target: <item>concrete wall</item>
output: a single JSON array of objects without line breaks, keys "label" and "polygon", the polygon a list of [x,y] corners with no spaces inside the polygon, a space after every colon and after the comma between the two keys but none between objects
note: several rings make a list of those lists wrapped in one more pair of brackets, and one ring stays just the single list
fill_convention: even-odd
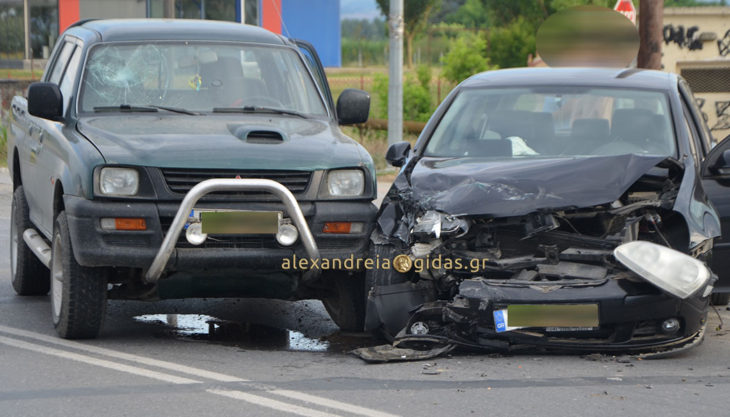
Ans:
[{"label": "concrete wall", "polygon": [[719,141],[730,133],[730,7],[699,7],[695,8],[664,8],[664,27],[663,62],[664,70],[681,74],[687,78],[698,100],[715,140]]}]

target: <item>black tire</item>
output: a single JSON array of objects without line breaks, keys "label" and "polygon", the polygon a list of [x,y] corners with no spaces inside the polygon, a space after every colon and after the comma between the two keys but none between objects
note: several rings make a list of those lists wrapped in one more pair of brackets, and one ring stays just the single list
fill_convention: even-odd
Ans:
[{"label": "black tire", "polygon": [[730,293],[716,293],[711,295],[711,304],[717,306],[727,306],[730,301]]},{"label": "black tire", "polygon": [[54,326],[59,336],[68,339],[74,339],[95,338],[101,329],[106,309],[107,287],[107,280],[106,269],[85,267],[78,264],[74,258],[65,212],[61,212],[56,219],[52,244],[51,277],[51,312]]},{"label": "black tire", "polygon": [[362,332],[364,327],[365,302],[366,298],[365,290],[364,273],[360,272],[355,272],[351,274],[345,271],[326,271],[325,281],[331,283],[334,290],[333,295],[322,300],[323,303],[332,320],[339,326],[342,331]]},{"label": "black tire", "polygon": [[34,227],[30,221],[28,204],[25,198],[23,186],[18,186],[13,193],[11,212],[10,248],[11,277],[12,285],[16,293],[22,296],[47,294],[50,288],[50,280],[49,271],[46,267],[34,254],[23,240],[23,234],[26,229]]}]

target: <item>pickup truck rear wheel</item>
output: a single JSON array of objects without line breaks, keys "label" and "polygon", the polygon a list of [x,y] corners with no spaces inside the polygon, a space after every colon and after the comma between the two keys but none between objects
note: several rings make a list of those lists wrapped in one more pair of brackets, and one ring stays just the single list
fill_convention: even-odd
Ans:
[{"label": "pickup truck rear wheel", "polygon": [[330,276],[328,281],[334,286],[334,291],[333,295],[322,300],[323,303],[332,320],[344,331],[362,332],[364,328],[365,298],[365,290],[364,273],[360,272],[349,274],[344,271],[333,271],[326,273]]},{"label": "pickup truck rear wheel", "polygon": [[30,221],[28,204],[25,198],[23,186],[18,186],[13,194],[11,213],[10,248],[11,278],[13,287],[18,295],[44,295],[48,293],[50,285],[49,274],[48,270],[45,266],[34,254],[23,240],[23,234],[26,229],[34,227]]},{"label": "pickup truck rear wheel", "polygon": [[51,305],[53,323],[59,336],[69,339],[93,338],[97,336],[102,326],[106,308],[107,288],[107,279],[106,270],[102,268],[90,268],[79,265],[76,261],[72,249],[65,212],[61,212],[56,219],[52,244],[51,275]]}]

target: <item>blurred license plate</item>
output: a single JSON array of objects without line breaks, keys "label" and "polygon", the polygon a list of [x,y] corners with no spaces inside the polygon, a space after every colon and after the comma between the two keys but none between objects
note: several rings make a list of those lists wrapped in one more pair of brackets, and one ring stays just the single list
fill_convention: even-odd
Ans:
[{"label": "blurred license plate", "polygon": [[548,304],[546,305],[508,305],[507,309],[508,315],[507,326],[512,327],[589,328],[595,328],[599,326],[598,309],[598,304]]},{"label": "blurred license plate", "polygon": [[200,214],[202,233],[209,234],[277,234],[281,212],[257,211],[201,211]]}]

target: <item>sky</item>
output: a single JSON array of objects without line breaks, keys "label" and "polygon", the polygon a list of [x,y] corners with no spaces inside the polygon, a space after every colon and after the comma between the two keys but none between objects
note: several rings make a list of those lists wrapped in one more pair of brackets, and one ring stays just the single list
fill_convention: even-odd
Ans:
[{"label": "sky", "polygon": [[381,17],[381,15],[375,0],[340,0],[341,11],[341,19],[371,19],[377,17]]}]

